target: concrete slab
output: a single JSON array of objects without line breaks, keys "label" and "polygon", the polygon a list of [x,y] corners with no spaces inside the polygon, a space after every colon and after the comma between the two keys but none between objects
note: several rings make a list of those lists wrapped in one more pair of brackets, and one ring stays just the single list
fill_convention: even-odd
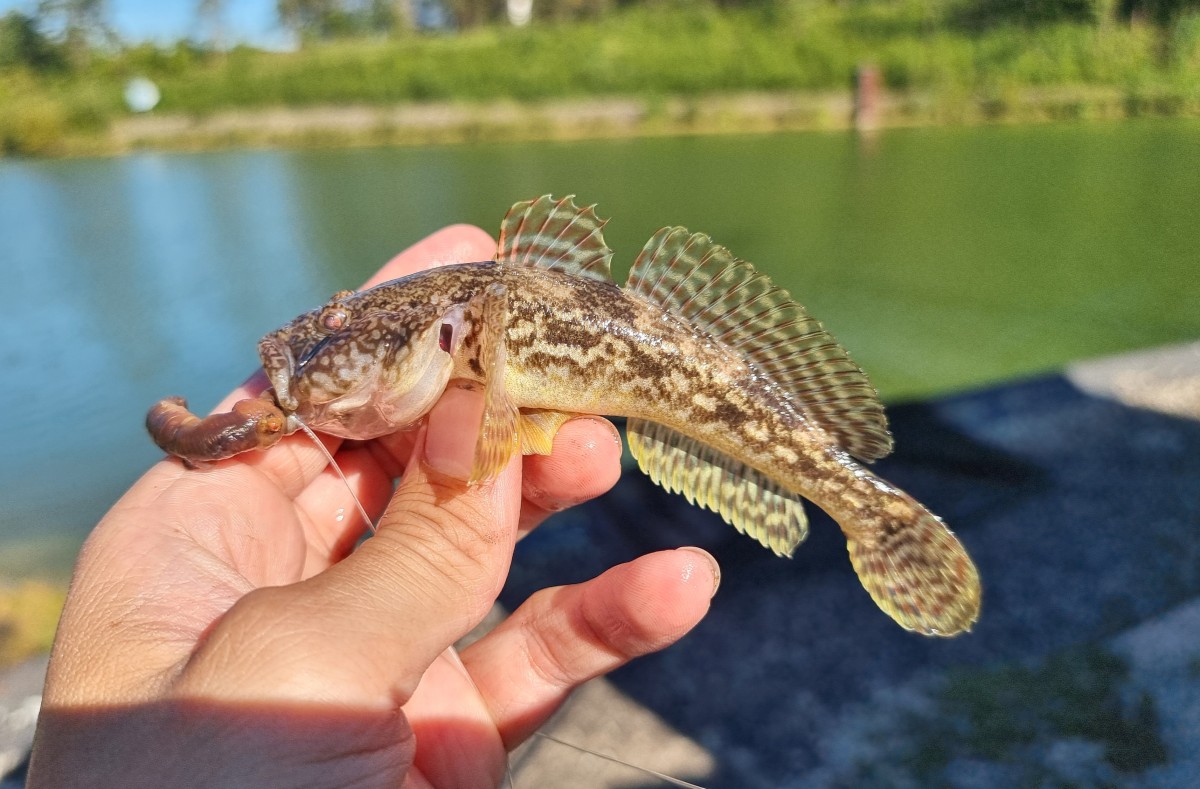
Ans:
[{"label": "concrete slab", "polygon": [[1200,341],[1092,360],[1078,362],[1067,367],[1066,377],[1082,391],[1101,397],[1108,397],[1131,406],[1140,407],[1200,420]]},{"label": "concrete slab", "polygon": [[[18,784],[32,744],[35,725],[41,702],[41,693],[46,674],[47,658],[43,656],[29,660],[0,672],[0,779],[12,779],[11,783]],[[0,789],[10,789],[8,780],[0,780]]]}]

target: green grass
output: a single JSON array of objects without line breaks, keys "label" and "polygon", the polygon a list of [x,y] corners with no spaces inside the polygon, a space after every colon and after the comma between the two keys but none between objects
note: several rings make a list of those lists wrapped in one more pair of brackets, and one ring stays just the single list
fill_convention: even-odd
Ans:
[{"label": "green grass", "polygon": [[1083,740],[1101,745],[1104,761],[1119,774],[1135,774],[1166,762],[1167,753],[1158,731],[1158,723],[1153,698],[1143,693],[1132,699],[1124,688],[1129,669],[1122,659],[1100,648],[1089,647],[1058,652],[1032,665],[1011,664],[985,669],[961,670],[951,673],[931,711],[911,721],[907,766],[914,775],[931,780],[955,759],[979,759],[989,762],[1022,765],[1030,785],[1059,785],[1057,775],[1038,774],[1037,760],[1030,758],[1029,748],[1067,739]]},{"label": "green grass", "polygon": [[38,581],[26,581],[15,587],[0,587],[0,668],[17,663],[28,657],[49,651],[65,598],[65,589],[60,586]]},{"label": "green grass", "polygon": [[525,29],[485,28],[457,36],[326,44],[296,53],[272,54],[240,51],[196,69],[156,69],[150,73],[164,86],[164,109],[198,112],[275,104],[294,106],[348,102],[375,103],[445,99],[484,100],[507,98],[526,101],[589,95],[696,94],[759,90],[846,90],[855,67],[866,60],[879,63],[890,88],[975,91],[1009,84],[1015,86],[1152,84],[1189,92],[1200,73],[1200,27],[1190,18],[1166,35],[1154,28],[1062,23],[1034,28],[1002,27],[977,35],[948,26],[934,4],[907,1],[895,3],[871,2],[846,6],[800,2],[781,13],[718,13],[710,9],[637,9],[596,22]]},{"label": "green grass", "polygon": [[1106,21],[1049,23],[1036,26],[1003,25],[976,30],[959,22],[962,0],[868,0],[843,4],[796,0],[764,9],[719,12],[708,5],[633,7],[593,21],[535,25],[525,29],[491,26],[451,35],[331,42],[288,53],[269,53],[243,48],[224,54],[205,53],[185,46],[161,49],[146,45],[109,57],[96,57],[87,69],[43,76],[10,69],[0,75],[0,148],[15,152],[50,153],[68,135],[95,136],[112,119],[122,117],[121,85],[131,75],[144,74],[159,82],[163,92],[162,112],[201,115],[222,110],[360,103],[373,105],[436,100],[487,102],[502,99],[530,102],[589,96],[693,96],[748,91],[845,91],[858,64],[877,63],[891,91],[924,96],[938,108],[934,119],[951,123],[964,117],[963,107],[983,101],[988,113],[1003,115],[1024,90],[1064,90],[1086,103],[1093,89],[1119,90],[1132,110],[1177,113],[1200,111],[1200,15],[1186,16],[1167,29]]}]

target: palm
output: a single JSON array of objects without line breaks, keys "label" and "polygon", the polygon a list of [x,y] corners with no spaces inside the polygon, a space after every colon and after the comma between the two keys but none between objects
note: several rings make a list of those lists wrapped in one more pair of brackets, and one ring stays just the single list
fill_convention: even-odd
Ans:
[{"label": "palm", "polygon": [[[131,491],[105,520],[114,522],[111,548],[117,561],[130,565],[122,576],[140,585],[140,595],[154,598],[161,618],[153,624],[177,628],[186,623],[187,629],[202,630],[254,588],[291,584],[320,573],[345,556],[366,529],[350,491],[332,469],[320,469],[325,457],[302,435],[288,439],[270,452],[249,459],[222,463],[200,475],[184,473],[177,465],[164,462],[150,472],[145,485]],[[364,448],[347,453],[357,473],[357,496],[373,507],[375,516],[392,489],[390,473]],[[155,517],[165,528],[146,531],[143,520],[129,511],[153,506]],[[374,456],[392,457],[382,444],[374,449]],[[197,604],[211,613],[211,620],[198,615]],[[155,556],[154,566],[146,568],[144,556]],[[151,501],[143,501],[147,487],[152,491]]]}]

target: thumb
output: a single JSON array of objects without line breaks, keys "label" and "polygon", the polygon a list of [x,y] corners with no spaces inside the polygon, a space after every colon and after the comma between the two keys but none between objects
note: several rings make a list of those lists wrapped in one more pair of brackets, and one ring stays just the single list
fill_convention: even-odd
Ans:
[{"label": "thumb", "polygon": [[491,608],[507,576],[517,531],[521,498],[520,457],[516,456],[495,480],[470,486],[445,471],[471,467],[455,460],[472,457],[482,409],[482,391],[451,386],[417,436],[411,461],[374,535],[346,559],[313,578],[290,586],[258,589],[242,598],[223,618],[189,666],[189,674],[210,676],[213,682],[188,681],[188,690],[220,695],[291,700],[336,697],[340,703],[390,706],[404,704],[433,660],[480,621]]}]

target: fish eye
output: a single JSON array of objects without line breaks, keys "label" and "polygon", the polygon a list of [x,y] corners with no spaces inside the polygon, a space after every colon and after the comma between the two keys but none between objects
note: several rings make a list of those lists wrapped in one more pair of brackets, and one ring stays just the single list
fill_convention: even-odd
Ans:
[{"label": "fish eye", "polygon": [[346,326],[349,320],[349,313],[341,302],[348,297],[354,295],[354,291],[344,290],[334,294],[322,309],[317,318],[318,326],[329,332],[337,332]]},{"label": "fish eye", "polygon": [[345,309],[337,305],[331,305],[324,308],[318,317],[318,321],[321,327],[330,332],[335,332],[343,328],[348,323],[348,315]]}]

